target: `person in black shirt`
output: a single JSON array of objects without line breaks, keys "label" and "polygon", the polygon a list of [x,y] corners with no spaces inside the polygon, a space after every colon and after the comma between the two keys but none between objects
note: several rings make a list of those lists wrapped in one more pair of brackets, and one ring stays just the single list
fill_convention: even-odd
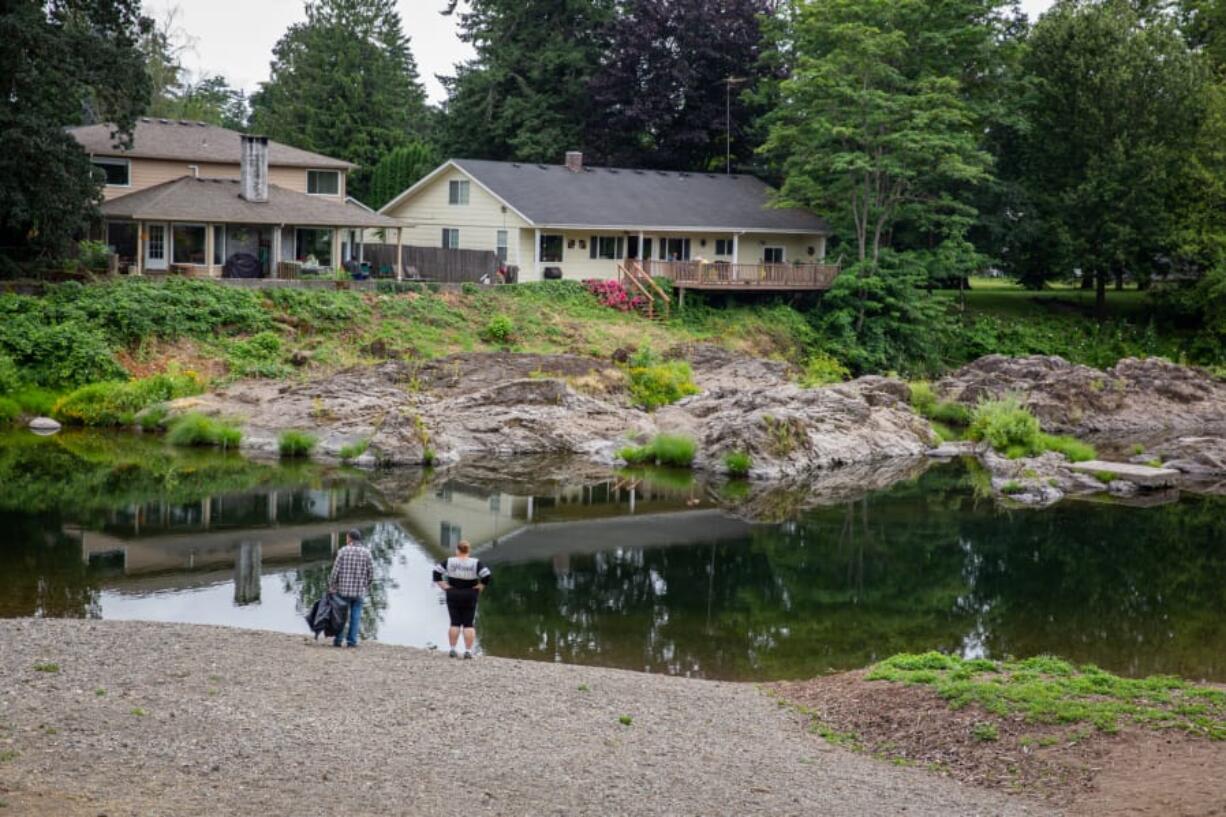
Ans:
[{"label": "person in black shirt", "polygon": [[456,658],[459,635],[463,629],[465,647],[464,659],[472,659],[475,636],[475,617],[479,596],[490,583],[491,571],[484,564],[470,555],[471,548],[468,541],[459,541],[455,555],[436,564],[433,571],[433,579],[436,585],[445,592],[450,621],[448,637],[450,648],[450,657]]}]

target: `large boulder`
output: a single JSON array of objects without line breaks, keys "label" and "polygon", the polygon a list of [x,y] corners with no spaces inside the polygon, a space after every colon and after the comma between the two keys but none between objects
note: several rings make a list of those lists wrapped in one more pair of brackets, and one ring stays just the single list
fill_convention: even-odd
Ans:
[{"label": "large boulder", "polygon": [[997,399],[1013,394],[1039,418],[1045,430],[1064,433],[1139,433],[1161,431],[1199,430],[1207,427],[1226,427],[1226,384],[1202,369],[1177,365],[1159,358],[1124,359],[1108,371],[1071,363],[1059,357],[1032,356],[1012,358],[991,354],[963,367],[941,380],[936,388],[940,397],[972,407],[982,399]]},{"label": "large boulder", "polygon": [[886,459],[920,457],[936,442],[929,425],[905,405],[906,385],[883,378],[870,377],[827,388],[805,389],[789,383],[762,390],[713,389],[657,411],[656,420],[661,430],[692,435],[698,442],[700,466],[721,470],[724,456],[737,451],[751,456],[753,477],[770,479]]},{"label": "large boulder", "polygon": [[1205,477],[1226,476],[1226,438],[1219,437],[1189,436],[1169,441],[1159,446],[1152,452],[1148,453],[1163,460],[1163,467],[1180,471],[1191,476]]}]

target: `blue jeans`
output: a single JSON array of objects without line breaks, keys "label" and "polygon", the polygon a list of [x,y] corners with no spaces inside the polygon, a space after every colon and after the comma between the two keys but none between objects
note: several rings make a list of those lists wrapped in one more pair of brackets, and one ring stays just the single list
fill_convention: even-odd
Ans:
[{"label": "blue jeans", "polygon": [[361,618],[361,612],[364,600],[362,596],[339,596],[348,603],[348,623],[335,637],[333,642],[334,646],[341,646],[342,638],[347,632],[347,642],[349,646],[356,647],[358,643],[358,636]]}]

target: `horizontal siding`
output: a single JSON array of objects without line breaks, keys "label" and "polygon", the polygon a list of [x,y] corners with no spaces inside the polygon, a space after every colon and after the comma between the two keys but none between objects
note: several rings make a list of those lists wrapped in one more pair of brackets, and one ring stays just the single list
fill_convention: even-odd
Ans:
[{"label": "horizontal siding", "polygon": [[[440,244],[442,227],[458,228],[461,232],[461,249],[492,249],[496,229],[515,230],[527,223],[509,208],[503,213],[503,204],[460,171],[453,171],[442,174],[416,193],[411,198],[384,214],[405,223],[407,236],[412,229],[413,236],[430,236],[428,246]],[[449,205],[449,182],[453,180],[470,180],[469,204],[465,205]],[[413,242],[406,238],[406,243],[416,243],[416,237]]]},{"label": "horizontal siding", "polygon": [[[791,263],[797,261],[808,263],[815,263],[823,261],[825,257],[825,237],[820,235],[801,236],[784,234],[765,234],[751,233],[740,236],[738,247],[738,263],[752,264],[764,261],[764,249],[769,246],[784,247],[784,262]],[[815,251],[811,256],[808,251],[811,246]]]},{"label": "horizontal siding", "polygon": [[[130,187],[104,187],[104,197],[109,200],[192,174],[191,166],[199,167],[199,176],[209,178],[240,178],[240,166],[237,162],[232,164],[214,163],[192,163],[168,160],[142,159],[131,159]],[[307,170],[301,167],[269,166],[269,181],[273,185],[302,193],[307,193]],[[326,197],[343,200],[346,188],[346,174],[341,170],[341,195]]]}]

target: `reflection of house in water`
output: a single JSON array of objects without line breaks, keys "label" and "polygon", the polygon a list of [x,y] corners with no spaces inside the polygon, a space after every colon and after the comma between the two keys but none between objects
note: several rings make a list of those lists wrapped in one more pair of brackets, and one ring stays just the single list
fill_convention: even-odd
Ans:
[{"label": "reflection of house in water", "polygon": [[192,571],[176,578],[164,574],[154,581],[118,581],[123,586],[149,585],[149,589],[206,584],[232,574],[235,582],[235,602],[241,604],[258,601],[261,569],[264,563],[312,561],[331,558],[348,528],[370,526],[386,516],[374,510],[361,483],[341,483],[318,488],[278,488],[207,497],[195,502],[177,504],[158,500],[112,511],[100,530],[80,530],[82,557],[101,577],[132,577]]},{"label": "reflection of house in water", "polygon": [[405,524],[415,537],[439,554],[450,551],[461,538],[469,540],[477,550],[491,557],[496,552],[522,552],[524,558],[548,558],[562,552],[592,552],[623,547],[647,547],[684,539],[687,527],[693,535],[687,542],[725,536],[716,532],[728,528],[727,537],[742,535],[746,527],[713,510],[694,511],[690,506],[701,493],[698,488],[662,486],[648,481],[612,477],[607,481],[591,484],[557,486],[552,492],[526,496],[498,493],[452,481],[413,501],[403,512]]}]

